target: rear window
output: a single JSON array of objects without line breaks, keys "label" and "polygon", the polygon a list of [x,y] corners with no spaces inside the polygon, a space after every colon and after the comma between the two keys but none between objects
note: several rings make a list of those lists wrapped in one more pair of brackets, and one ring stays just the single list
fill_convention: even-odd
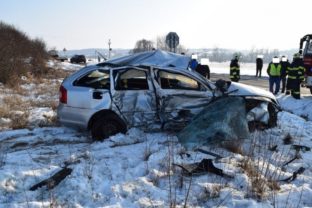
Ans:
[{"label": "rear window", "polygon": [[109,71],[103,70],[95,70],[91,72],[78,79],[74,82],[74,86],[88,87],[98,89],[110,89],[110,80]]}]

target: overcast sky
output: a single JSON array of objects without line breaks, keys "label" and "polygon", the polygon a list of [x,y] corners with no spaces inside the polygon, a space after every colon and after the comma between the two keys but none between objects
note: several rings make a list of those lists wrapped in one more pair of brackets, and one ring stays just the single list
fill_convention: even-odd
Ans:
[{"label": "overcast sky", "polygon": [[187,48],[205,48],[218,47],[236,49],[266,48],[284,50],[282,49],[298,48],[300,38],[306,34],[312,33],[312,0],[195,0],[0,0],[0,20],[14,25],[31,36],[41,38],[47,42],[48,47],[55,47],[59,49],[106,48],[109,38],[112,42],[112,48],[133,48],[136,41],[143,38],[155,41],[157,36],[165,35],[172,30],[180,36],[180,43]]}]

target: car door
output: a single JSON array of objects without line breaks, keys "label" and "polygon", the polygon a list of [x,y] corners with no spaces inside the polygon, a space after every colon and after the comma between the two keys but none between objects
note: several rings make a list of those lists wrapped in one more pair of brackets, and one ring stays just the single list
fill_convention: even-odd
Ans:
[{"label": "car door", "polygon": [[125,68],[114,70],[113,74],[114,80],[114,88],[112,91],[113,100],[114,104],[113,106],[122,116],[127,122],[130,127],[134,126],[136,127],[138,126],[151,129],[157,120],[156,113],[156,97],[154,89],[152,85],[151,80],[148,69],[139,68],[135,67],[129,67]]},{"label": "car door", "polygon": [[212,92],[203,84],[199,81],[194,78],[182,73],[158,69],[153,72],[153,80],[156,90],[157,97],[159,101],[158,104],[158,113],[164,128],[167,129],[181,129],[196,115],[209,103],[212,98]]},{"label": "car door", "polygon": [[92,110],[101,109],[106,109],[110,107],[111,103],[110,94],[109,95],[110,87],[110,71],[102,69],[95,69],[91,71],[84,74],[75,80],[70,90],[68,90],[68,97],[67,106],[75,108],[88,109]]}]

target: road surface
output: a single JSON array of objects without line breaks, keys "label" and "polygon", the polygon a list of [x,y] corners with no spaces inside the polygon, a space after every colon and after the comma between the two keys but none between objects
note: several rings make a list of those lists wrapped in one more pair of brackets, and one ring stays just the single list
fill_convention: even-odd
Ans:
[{"label": "road surface", "polygon": [[[242,83],[258,87],[268,90],[269,90],[269,82],[268,77],[261,77],[261,78],[249,75],[241,75],[240,83]],[[211,80],[214,81],[218,79],[222,79],[229,80],[229,75],[227,74],[221,74],[211,73]],[[310,90],[307,88],[305,88],[301,87],[301,94],[305,94],[310,95]]]}]

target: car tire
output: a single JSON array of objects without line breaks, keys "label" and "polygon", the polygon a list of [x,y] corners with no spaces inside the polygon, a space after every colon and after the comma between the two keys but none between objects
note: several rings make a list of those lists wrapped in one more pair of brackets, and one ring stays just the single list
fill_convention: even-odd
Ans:
[{"label": "car tire", "polygon": [[311,95],[312,93],[312,86],[310,86],[309,88],[310,90]]},{"label": "car tire", "polygon": [[125,124],[124,123],[117,115],[113,114],[109,114],[102,117],[97,118],[94,122],[91,128],[91,132],[93,140],[98,141],[104,140],[110,136],[114,135],[118,133],[126,133],[127,129]]}]

